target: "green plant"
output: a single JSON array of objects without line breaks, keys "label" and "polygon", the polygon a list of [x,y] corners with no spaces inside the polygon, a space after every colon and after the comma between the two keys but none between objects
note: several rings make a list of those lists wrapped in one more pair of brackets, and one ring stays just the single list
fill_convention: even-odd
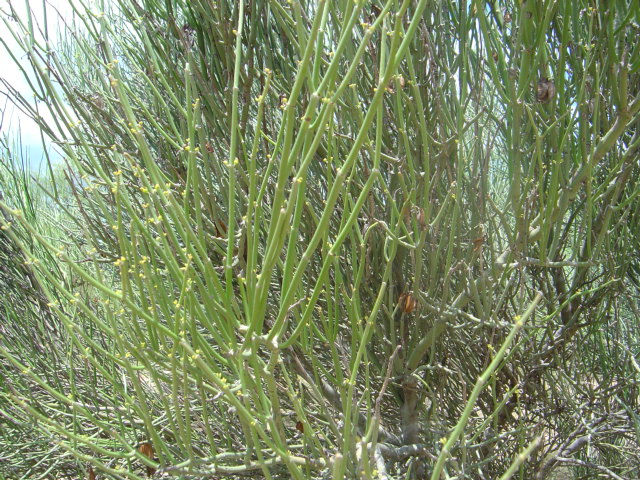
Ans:
[{"label": "green plant", "polygon": [[[100,12],[78,3],[76,24],[57,51],[42,41],[35,18],[15,19],[14,30],[38,77],[33,92],[50,109],[54,122],[39,121],[68,158],[67,186],[76,203],[75,227],[83,237],[71,254],[52,242],[18,211],[4,210],[70,273],[71,285],[47,268],[34,267],[64,332],[61,338],[69,370],[51,384],[38,369],[26,369],[24,351],[0,348],[5,363],[46,402],[34,402],[24,391],[5,395],[77,460],[115,478],[142,478],[146,467],[179,477],[261,475],[267,478],[535,478],[545,478],[559,462],[628,479],[638,473],[637,394],[637,260],[639,64],[637,2],[548,2],[310,1],[168,2],[123,0]],[[7,232],[16,244],[26,247],[10,227]]]}]

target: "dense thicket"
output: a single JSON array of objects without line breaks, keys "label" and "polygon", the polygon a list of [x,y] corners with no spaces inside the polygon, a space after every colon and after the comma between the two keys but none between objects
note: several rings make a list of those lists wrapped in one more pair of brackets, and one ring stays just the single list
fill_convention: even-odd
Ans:
[{"label": "dense thicket", "polygon": [[[48,298],[41,311],[53,316],[51,348],[36,352],[10,336],[0,340],[0,368],[4,375],[0,422],[37,431],[38,451],[54,451],[48,462],[23,454],[13,457],[12,474],[76,475],[82,471],[114,479],[167,475],[182,478],[478,478],[549,478],[560,465],[570,466],[577,478],[637,478],[640,473],[638,326],[639,225],[640,11],[637,1],[361,1],[190,1],[120,0],[102,11],[79,5],[62,43],[51,42],[37,17],[21,18],[8,6],[5,14],[37,75],[33,85],[36,103],[12,90],[13,99],[34,116],[65,156],[65,175],[47,188],[68,224],[53,237],[13,205],[5,206],[4,235],[21,250],[38,290],[30,299]],[[4,301],[8,328],[22,310]],[[19,320],[37,326],[45,319],[34,311]]]}]

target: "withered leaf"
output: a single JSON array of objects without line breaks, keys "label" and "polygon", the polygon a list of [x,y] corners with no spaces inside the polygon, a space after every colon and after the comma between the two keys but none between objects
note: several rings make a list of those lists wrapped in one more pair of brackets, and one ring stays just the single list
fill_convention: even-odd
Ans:
[{"label": "withered leaf", "polygon": [[[139,452],[144,455],[148,458],[152,460],[154,459],[154,452],[153,445],[149,442],[145,442],[140,444],[138,448]],[[147,466],[146,468],[147,476],[151,476],[155,474],[156,470],[152,467]]]},{"label": "withered leaf", "polygon": [[556,90],[554,82],[546,77],[541,77],[538,83],[536,96],[538,101],[542,103],[545,103],[549,101],[555,96]]}]

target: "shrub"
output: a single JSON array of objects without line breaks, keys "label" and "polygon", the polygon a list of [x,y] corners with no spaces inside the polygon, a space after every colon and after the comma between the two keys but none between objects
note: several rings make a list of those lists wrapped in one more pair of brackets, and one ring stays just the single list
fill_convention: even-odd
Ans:
[{"label": "shrub", "polygon": [[[183,478],[232,478],[246,474],[271,478],[547,478],[558,464],[624,479],[638,474],[637,311],[639,55],[637,15],[628,1],[593,8],[589,2],[396,2],[153,1],[119,0],[111,11],[97,12],[81,5],[59,49],[41,35],[36,18],[19,19],[11,12],[16,34],[37,75],[33,94],[53,114],[51,123],[32,112],[65,155],[68,195],[77,203],[70,218],[80,234],[71,253],[51,241],[18,212],[5,211],[69,272],[64,278],[41,263],[33,267],[61,327],[55,344],[67,365],[53,376],[26,364],[34,353],[2,343],[3,364],[24,388],[8,390],[3,398],[30,418],[83,468],[121,479],[166,474]],[[10,227],[7,231],[29,259],[35,257]]]}]

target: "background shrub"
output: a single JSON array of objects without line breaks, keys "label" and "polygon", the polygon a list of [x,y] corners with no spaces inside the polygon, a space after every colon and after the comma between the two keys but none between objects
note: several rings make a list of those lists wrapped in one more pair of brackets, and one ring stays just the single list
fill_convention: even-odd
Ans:
[{"label": "background shrub", "polygon": [[2,422],[39,432],[31,446],[52,445],[51,462],[21,454],[14,463],[17,475],[101,474],[115,479],[167,475],[183,478],[458,478],[547,478],[559,464],[574,466],[575,475],[638,476],[638,204],[639,34],[637,2],[548,2],[310,1],[119,1],[100,11],[79,2],[62,43],[53,43],[36,17],[18,18],[10,4],[5,14],[34,71],[33,94],[54,120],[47,121],[17,91],[10,92],[65,155],[64,174],[46,190],[62,221],[58,236],[51,237],[25,208],[4,202],[4,238],[26,261],[7,265],[13,277],[34,276],[33,289],[24,295],[39,306],[26,312],[5,301],[6,327],[40,329],[52,317],[46,348],[33,350],[30,335],[2,335],[0,355],[3,374]]}]

